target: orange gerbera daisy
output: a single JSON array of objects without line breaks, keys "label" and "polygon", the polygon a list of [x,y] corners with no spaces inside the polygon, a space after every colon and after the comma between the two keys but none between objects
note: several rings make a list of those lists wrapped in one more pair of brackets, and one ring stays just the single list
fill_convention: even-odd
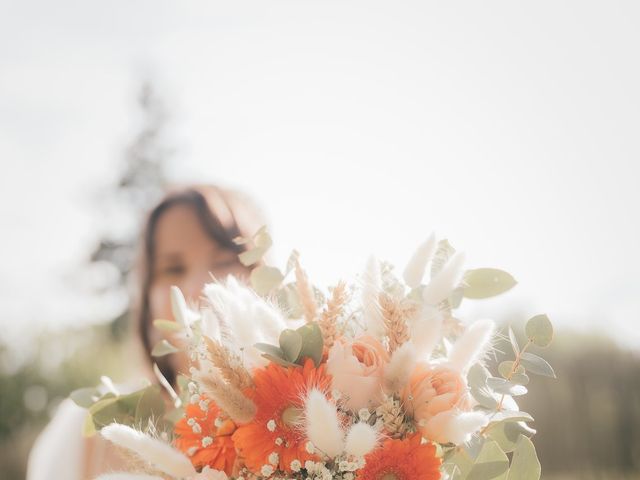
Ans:
[{"label": "orange gerbera daisy", "polygon": [[327,392],[330,385],[330,378],[324,371],[324,365],[316,369],[312,360],[308,358],[303,367],[285,367],[272,363],[254,372],[254,386],[245,393],[252,399],[257,407],[256,416],[251,423],[239,426],[233,436],[236,447],[246,466],[252,471],[266,476],[275,470],[292,471],[291,464],[297,459],[303,467],[306,460],[316,460],[312,447],[299,426],[307,392],[314,387]]},{"label": "orange gerbera daisy", "polygon": [[402,440],[392,439],[385,441],[382,446],[365,457],[366,464],[357,474],[357,480],[437,480],[441,478],[439,469],[441,461],[436,455],[436,447],[430,443],[421,444],[421,435],[417,434]]},{"label": "orange gerbera daisy", "polygon": [[[174,442],[176,447],[189,456],[193,465],[198,469],[208,466],[214,469],[223,470],[230,476],[236,457],[235,447],[231,436],[237,427],[230,419],[220,419],[220,409],[212,402],[201,396],[201,400],[198,404],[192,403],[186,407],[186,415],[175,424],[174,431],[176,437]],[[202,407],[207,407],[204,411]]]}]

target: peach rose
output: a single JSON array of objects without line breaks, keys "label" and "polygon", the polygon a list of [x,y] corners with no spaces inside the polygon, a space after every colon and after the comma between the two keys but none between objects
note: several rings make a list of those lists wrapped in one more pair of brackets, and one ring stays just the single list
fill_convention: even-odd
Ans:
[{"label": "peach rose", "polygon": [[326,364],[327,371],[332,377],[332,388],[342,394],[345,401],[345,406],[352,410],[358,410],[367,407],[376,407],[381,401],[383,396],[382,385],[382,378],[385,364],[390,360],[388,354],[380,342],[369,336],[365,336],[351,343],[337,342],[330,350]]},{"label": "peach rose", "polygon": [[421,363],[415,370],[411,376],[408,385],[403,389],[402,396],[405,410],[417,423],[423,434],[427,439],[439,441],[447,441],[442,439],[443,419],[450,417],[449,412],[470,410],[471,405],[467,392],[467,383],[465,378],[457,371],[444,366],[438,366],[432,367]]}]

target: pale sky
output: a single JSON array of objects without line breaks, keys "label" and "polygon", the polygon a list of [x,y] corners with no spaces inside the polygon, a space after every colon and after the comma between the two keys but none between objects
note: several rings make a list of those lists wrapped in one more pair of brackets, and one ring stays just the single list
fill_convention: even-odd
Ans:
[{"label": "pale sky", "polygon": [[122,150],[137,129],[134,98],[140,79],[152,75],[174,114],[170,140],[180,149],[175,175],[182,180],[214,181],[244,189],[255,197],[268,213],[281,263],[291,248],[297,248],[312,278],[321,286],[358,273],[370,252],[395,262],[401,270],[412,249],[433,230],[467,253],[469,267],[494,266],[508,270],[521,282],[512,293],[478,308],[484,316],[516,304],[526,315],[546,311],[558,325],[607,332],[626,345],[640,347],[640,211],[640,29],[640,3],[600,1],[478,2],[233,1],[0,1],[0,219],[0,310],[4,333],[108,319],[115,304],[94,305],[62,280],[85,257],[103,224],[90,198],[117,178]]}]

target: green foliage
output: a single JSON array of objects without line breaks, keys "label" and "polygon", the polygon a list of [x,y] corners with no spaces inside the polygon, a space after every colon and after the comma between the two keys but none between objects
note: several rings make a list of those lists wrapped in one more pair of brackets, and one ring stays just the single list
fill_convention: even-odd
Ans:
[{"label": "green foliage", "polygon": [[284,276],[278,268],[264,265],[260,265],[252,270],[250,277],[251,287],[260,295],[266,295],[272,291],[280,285],[284,279]]},{"label": "green foliage", "polygon": [[266,226],[262,226],[252,237],[254,245],[253,247],[242,253],[238,256],[241,263],[246,266],[251,266],[261,261],[263,257],[272,245],[272,240],[267,230]]},{"label": "green foliage", "polygon": [[513,456],[509,473],[509,480],[539,480],[541,472],[541,466],[536,454],[535,448],[530,439],[523,435],[519,435]]},{"label": "green foliage", "polygon": [[479,268],[466,271],[464,278],[465,283],[464,292],[464,297],[472,299],[482,299],[492,297],[503,293],[514,287],[517,283],[515,279],[508,273],[499,269],[489,268]]},{"label": "green foliage", "polygon": [[286,366],[303,365],[305,358],[311,358],[317,367],[320,363],[322,358],[323,346],[323,340],[321,330],[316,322],[312,322],[304,325],[296,330],[287,329],[282,332],[279,339],[279,346],[275,346],[267,344],[261,343],[256,344],[255,347],[262,351],[264,357],[279,364]]},{"label": "green foliage", "polygon": [[537,315],[532,318],[526,323],[525,332],[528,339],[535,345],[539,347],[547,347],[551,342],[553,338],[553,327],[549,319],[546,315]]},{"label": "green foliage", "polygon": [[85,433],[91,434],[114,422],[135,427],[144,427],[150,422],[155,423],[156,427],[160,426],[165,410],[161,387],[157,385],[150,385],[142,389],[129,394],[121,395],[116,395],[112,393],[107,393],[98,398],[95,402],[88,407],[88,419],[85,428]]}]

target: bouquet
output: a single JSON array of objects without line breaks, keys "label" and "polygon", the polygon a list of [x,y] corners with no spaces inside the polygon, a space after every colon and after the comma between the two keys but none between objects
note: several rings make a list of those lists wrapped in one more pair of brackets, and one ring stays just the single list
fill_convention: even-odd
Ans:
[{"label": "bouquet", "polygon": [[[389,264],[371,258],[363,275],[352,285],[342,282],[324,292],[311,284],[294,251],[283,271],[261,262],[272,241],[264,228],[250,239],[236,239],[253,245],[239,257],[244,264],[253,267],[249,287],[232,277],[205,285],[199,305],[188,305],[178,288],[172,288],[172,305],[176,321],[155,320],[155,326],[169,333],[154,349],[153,356],[167,355],[183,349],[191,359],[188,374],[179,376],[175,390],[154,367],[162,386],[149,385],[130,394],[119,394],[107,378],[103,382],[109,388],[76,390],[71,397],[89,410],[85,427],[88,436],[97,432],[130,454],[133,472],[103,475],[100,479],[274,480],[278,479],[341,480],[538,479],[540,467],[531,438],[535,431],[528,425],[534,418],[519,409],[514,397],[526,394],[530,374],[555,377],[552,367],[530,349],[549,345],[554,332],[547,316],[538,314],[527,322],[521,347],[511,327],[501,336],[492,320],[478,320],[464,324],[455,313],[463,300],[487,298],[510,290],[517,282],[506,271],[488,268],[464,270],[464,256],[444,240],[437,241],[433,235],[417,249],[400,277]],[[501,337],[509,339],[514,356],[493,368],[496,341]]]}]

